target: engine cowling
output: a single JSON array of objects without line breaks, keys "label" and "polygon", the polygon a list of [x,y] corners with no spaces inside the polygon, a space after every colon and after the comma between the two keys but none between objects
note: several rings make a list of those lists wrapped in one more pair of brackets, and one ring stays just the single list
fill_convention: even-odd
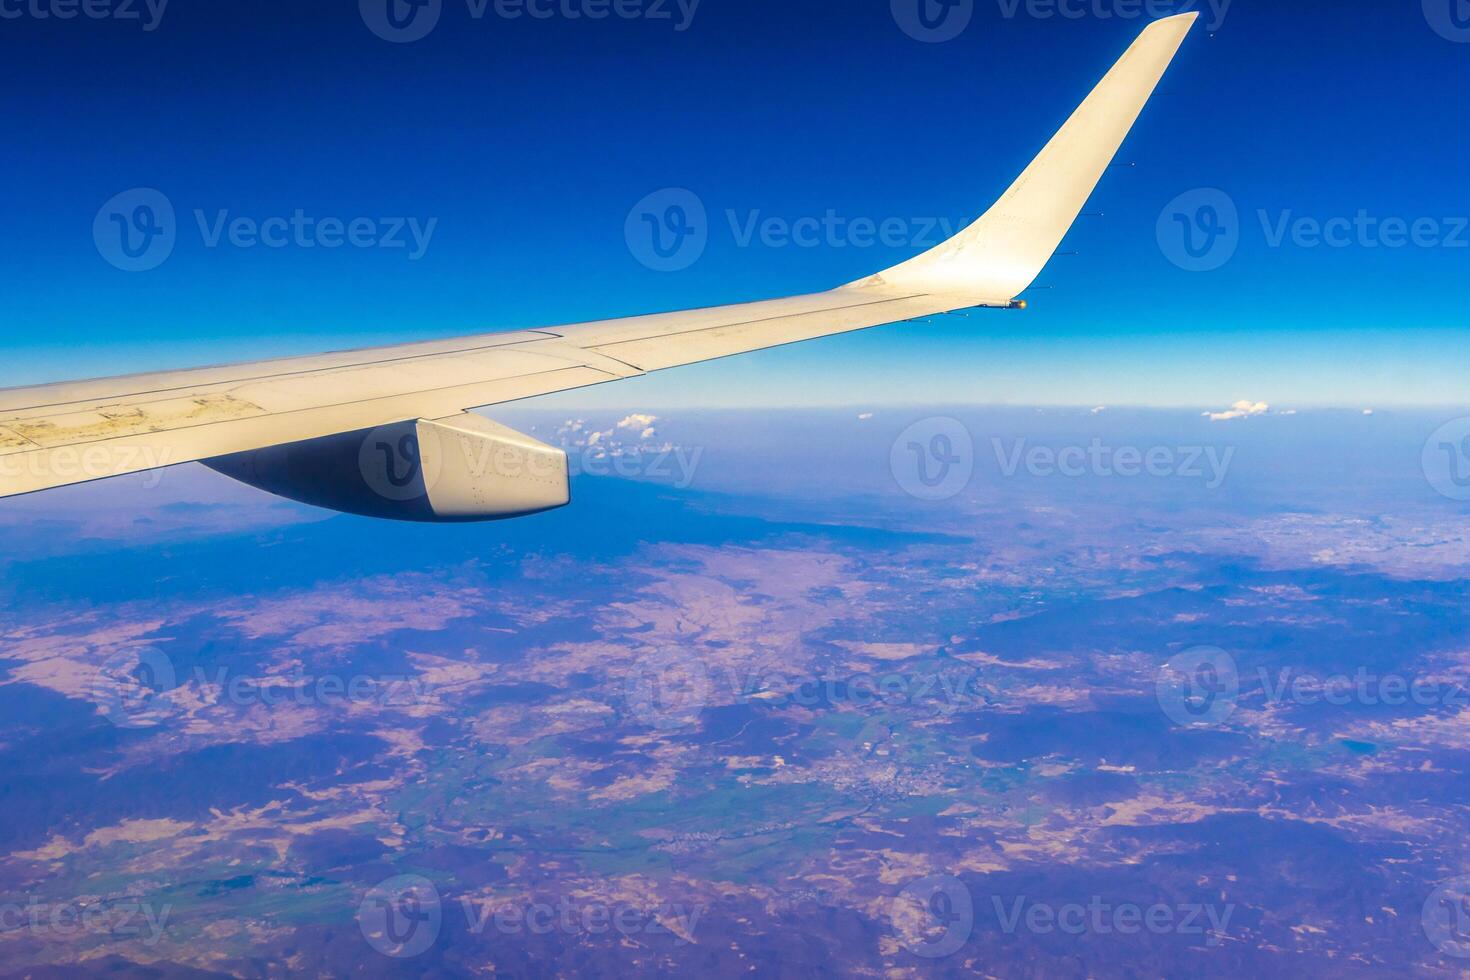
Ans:
[{"label": "engine cowling", "polygon": [[571,500],[567,453],[483,417],[468,413],[438,420],[412,420],[209,459],[204,465],[241,482],[291,500],[362,516],[420,522],[474,522],[519,517],[565,506]]}]

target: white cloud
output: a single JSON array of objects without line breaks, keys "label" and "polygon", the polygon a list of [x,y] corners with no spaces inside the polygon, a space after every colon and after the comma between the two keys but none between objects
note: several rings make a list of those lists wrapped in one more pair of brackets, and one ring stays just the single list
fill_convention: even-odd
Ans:
[{"label": "white cloud", "polygon": [[1252,402],[1248,400],[1242,400],[1236,402],[1229,410],[1214,413],[1208,412],[1203,414],[1213,421],[1224,421],[1261,415],[1266,413],[1269,409],[1268,404],[1263,402]]},{"label": "white cloud", "polygon": [[600,429],[582,419],[568,419],[558,428],[555,440],[563,449],[575,453],[584,453],[596,458],[604,458],[673,452],[675,448],[673,443],[659,437],[659,432],[653,423],[659,418],[650,414],[636,413]]}]

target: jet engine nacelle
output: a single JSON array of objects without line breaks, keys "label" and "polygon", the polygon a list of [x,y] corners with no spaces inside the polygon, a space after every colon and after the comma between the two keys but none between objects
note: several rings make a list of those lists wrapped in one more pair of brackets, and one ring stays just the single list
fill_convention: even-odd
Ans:
[{"label": "jet engine nacelle", "polygon": [[474,414],[465,414],[437,420],[413,420],[208,459],[205,465],[234,479],[282,497],[338,511],[372,517],[423,522],[462,522],[494,520],[528,515],[564,506],[571,500],[566,452]]}]

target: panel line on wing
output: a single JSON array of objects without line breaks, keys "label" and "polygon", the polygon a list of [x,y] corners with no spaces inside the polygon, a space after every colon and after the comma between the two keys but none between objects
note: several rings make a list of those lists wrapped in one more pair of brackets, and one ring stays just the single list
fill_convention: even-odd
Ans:
[{"label": "panel line on wing", "polygon": [[[835,313],[844,313],[867,308],[910,301],[924,298],[926,294],[918,293],[911,295],[889,297],[857,303],[806,310],[774,316],[711,325],[703,327],[598,341],[594,340],[586,344],[586,348],[605,352],[605,348],[634,343],[673,338],[693,338],[712,331],[773,324],[789,320]],[[576,341],[576,334],[569,334],[567,339]]]},{"label": "panel line on wing", "polygon": [[[252,369],[255,373],[216,380],[123,391],[108,395],[96,395],[22,405],[0,410],[5,412],[5,418],[24,417],[23,413],[73,406],[104,406],[121,398],[142,398],[179,391],[193,392],[208,388],[230,390],[232,386],[392,364],[438,357],[472,354],[536,342],[525,340],[526,335],[536,335],[538,339],[559,339],[560,335],[545,330],[535,329],[422,342],[391,348],[358,348],[298,358],[282,358],[239,365],[219,365],[171,372],[170,376],[186,377],[235,367]],[[303,366],[299,369],[271,372],[267,370],[271,365],[313,361],[375,351],[381,354],[378,358],[340,363]],[[0,400],[11,391],[37,391],[72,386],[76,383],[63,382],[26,389],[0,389]],[[475,343],[438,350],[413,350],[434,345],[487,340],[494,337],[494,343]],[[131,378],[154,377],[152,373],[104,378],[98,382],[125,382]]]}]

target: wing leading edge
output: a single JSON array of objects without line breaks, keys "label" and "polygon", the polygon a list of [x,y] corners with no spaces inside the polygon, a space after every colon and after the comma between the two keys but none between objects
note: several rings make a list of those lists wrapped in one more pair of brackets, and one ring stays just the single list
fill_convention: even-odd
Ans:
[{"label": "wing leading edge", "polygon": [[0,390],[0,498],[180,463],[210,459],[418,419],[447,419],[471,409],[640,375],[648,372],[971,307],[1006,307],[1033,282],[1061,242],[1143,108],[1198,15],[1184,14],[1150,24],[999,201],[976,222],[938,247],[882,272],[827,292],[746,304],[236,365]]}]

